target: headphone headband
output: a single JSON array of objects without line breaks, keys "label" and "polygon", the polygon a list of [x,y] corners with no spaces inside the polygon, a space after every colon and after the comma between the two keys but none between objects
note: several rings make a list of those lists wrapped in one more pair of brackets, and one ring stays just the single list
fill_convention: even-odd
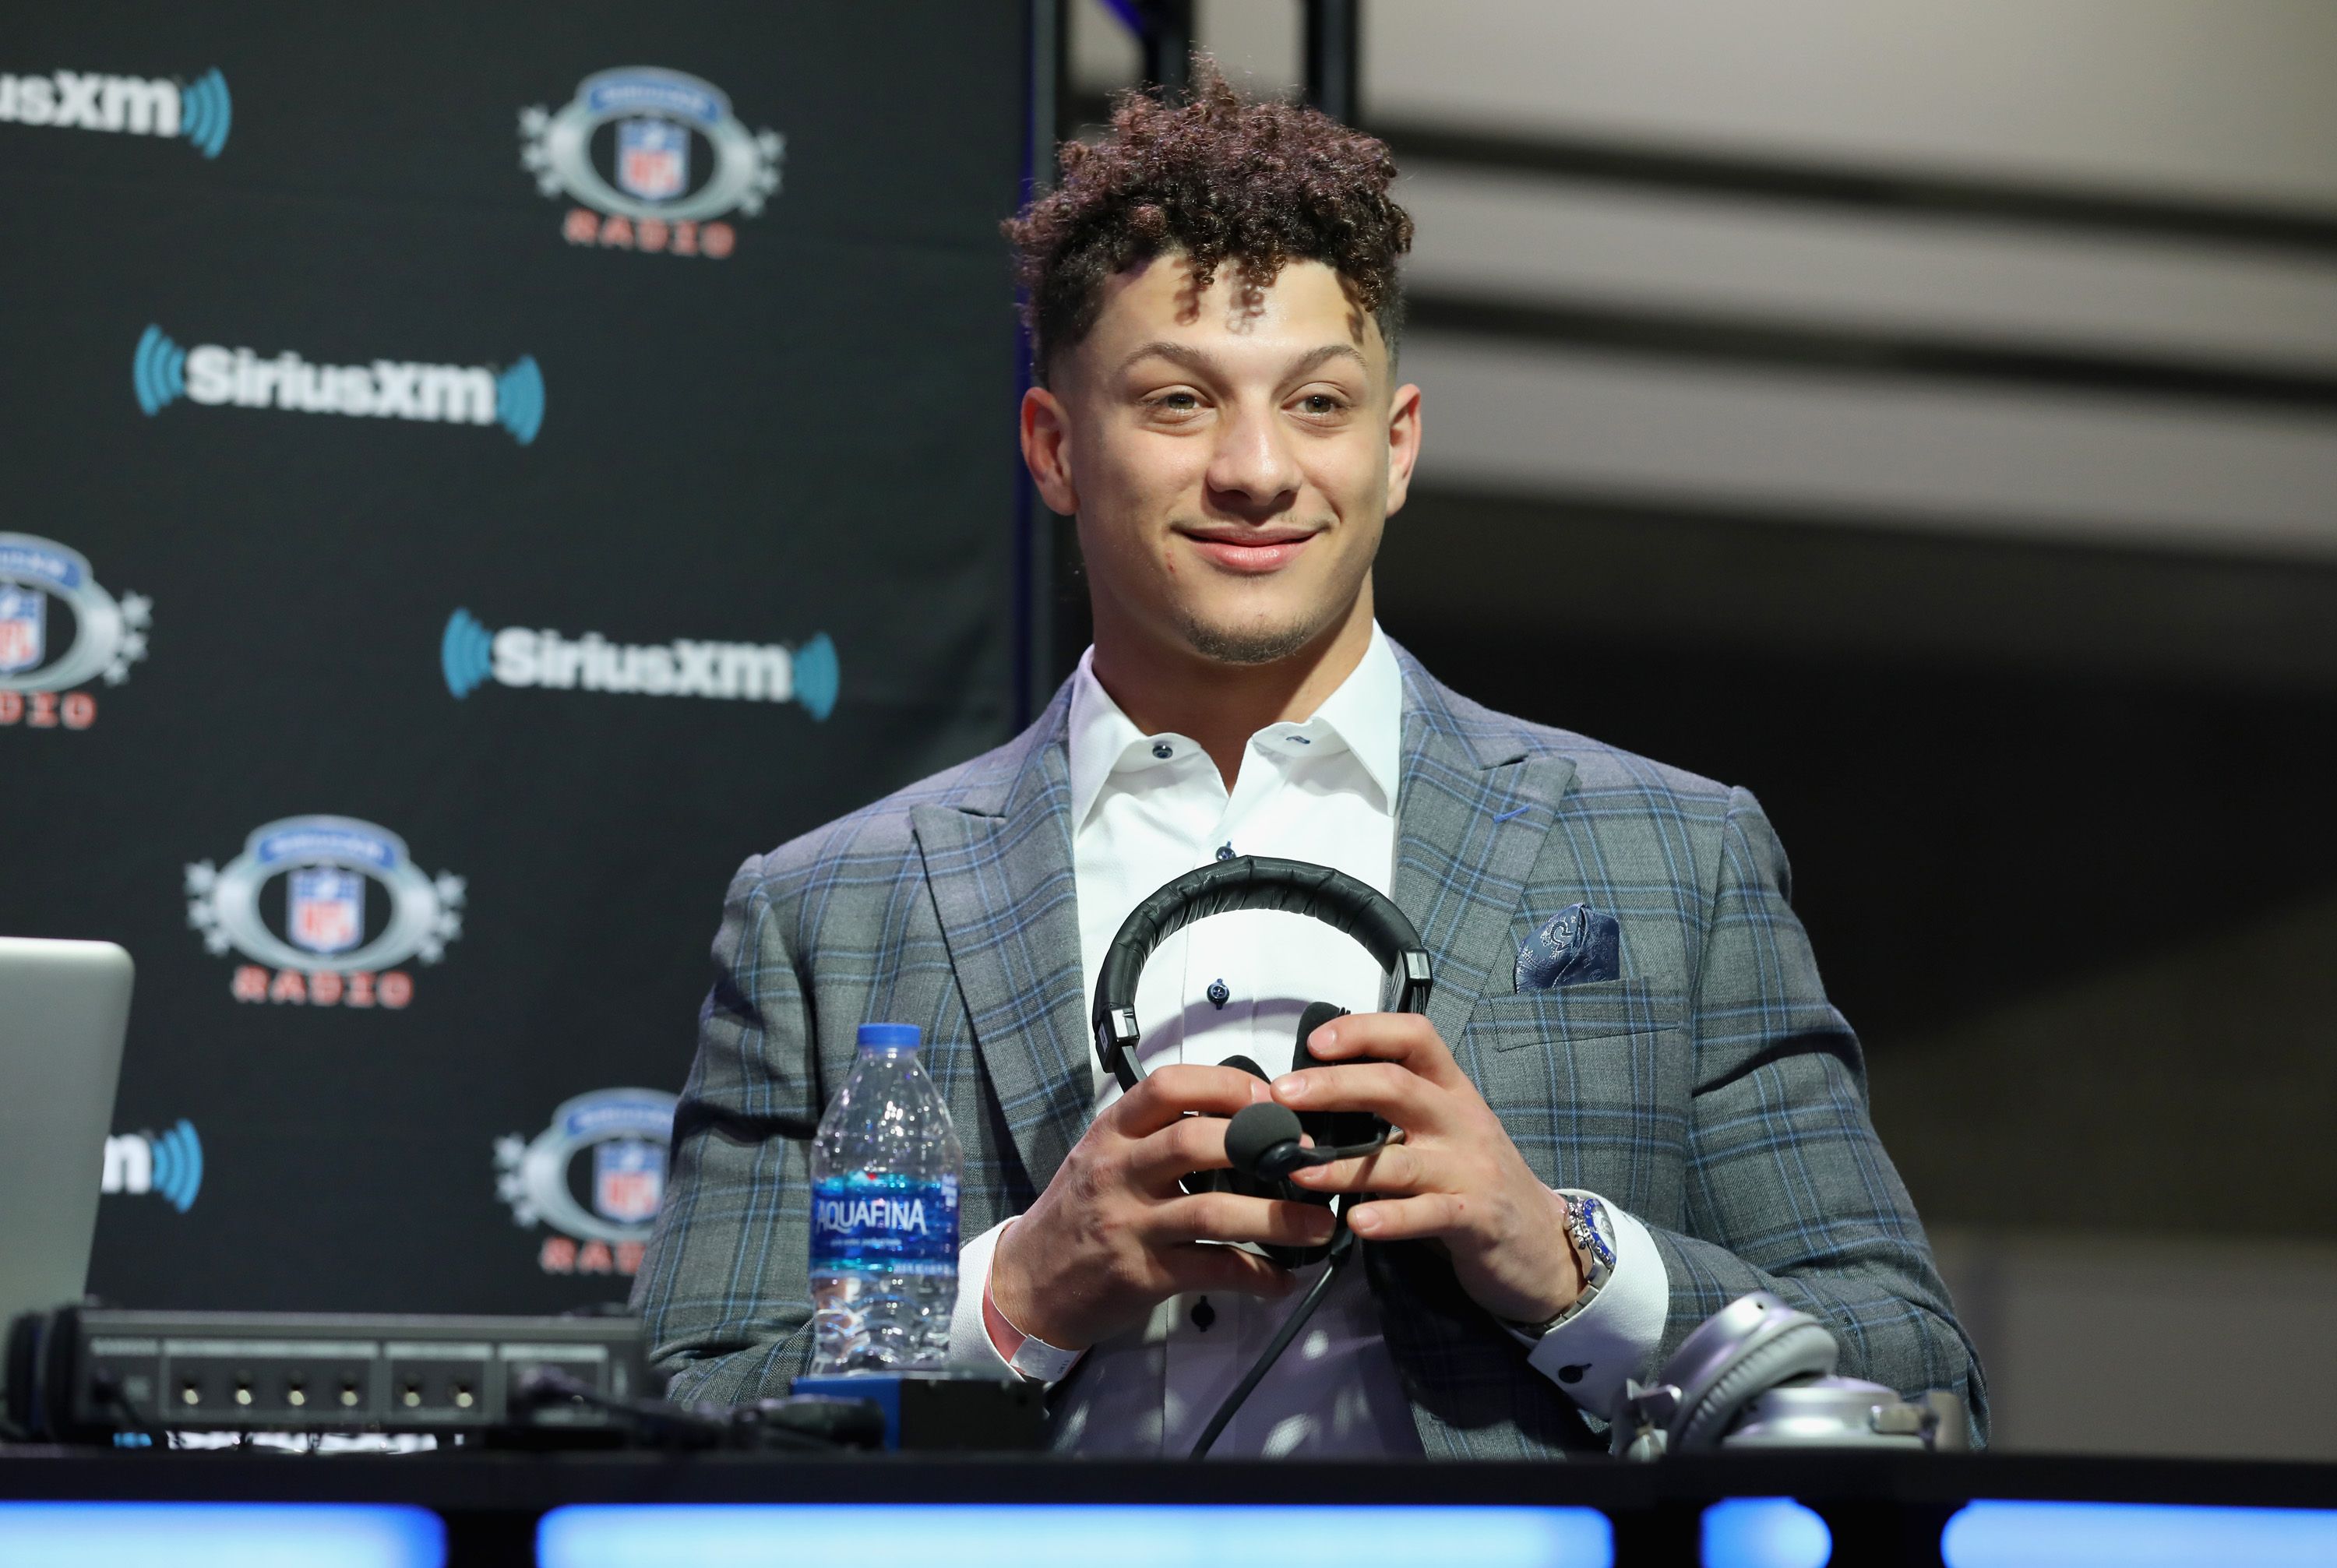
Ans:
[{"label": "headphone headband", "polygon": [[1378,890],[1331,867],[1303,861],[1257,857],[1242,857],[1209,863],[1161,887],[1130,911],[1108,949],[1097,980],[1091,1022],[1100,1059],[1126,1091],[1144,1077],[1135,1052],[1139,1036],[1134,1008],[1137,984],[1148,957],[1168,937],[1198,919],[1242,910],[1270,910],[1307,916],[1342,931],[1360,943],[1401,982],[1396,1011],[1423,1011],[1433,984],[1429,957],[1407,916]]}]

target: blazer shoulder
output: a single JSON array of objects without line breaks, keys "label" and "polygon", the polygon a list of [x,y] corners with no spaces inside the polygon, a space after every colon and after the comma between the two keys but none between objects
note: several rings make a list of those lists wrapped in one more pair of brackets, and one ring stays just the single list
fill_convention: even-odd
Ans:
[{"label": "blazer shoulder", "polygon": [[1442,694],[1453,721],[1484,757],[1503,750],[1519,757],[1558,757],[1574,765],[1573,792],[1593,799],[1608,799],[1619,793],[1643,796],[1650,807],[1666,806],[1697,816],[1725,816],[1742,792],[1732,786],[1564,728],[1538,723],[1496,710],[1448,691]]}]

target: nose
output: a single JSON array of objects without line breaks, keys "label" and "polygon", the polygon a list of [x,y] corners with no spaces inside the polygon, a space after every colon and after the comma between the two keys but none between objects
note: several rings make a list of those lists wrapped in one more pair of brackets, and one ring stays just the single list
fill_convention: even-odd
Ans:
[{"label": "nose", "polygon": [[1236,409],[1224,420],[1206,477],[1211,501],[1230,513],[1261,520],[1287,509],[1295,501],[1303,479],[1289,438],[1272,409]]}]

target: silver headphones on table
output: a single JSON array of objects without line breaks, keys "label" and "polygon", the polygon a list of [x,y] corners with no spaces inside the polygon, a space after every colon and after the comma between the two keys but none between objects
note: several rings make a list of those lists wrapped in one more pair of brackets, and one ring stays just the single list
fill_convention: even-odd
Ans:
[{"label": "silver headphones on table", "polygon": [[1631,1380],[1612,1430],[1613,1452],[1632,1460],[1651,1460],[1670,1453],[1735,1449],[1863,1446],[1959,1452],[1970,1446],[1963,1402],[1953,1393],[1936,1389],[1911,1401],[1882,1385],[1834,1375],[1840,1348],[1824,1324],[1765,1291],[1754,1291],[1737,1298],[1691,1332],[1649,1386]]}]

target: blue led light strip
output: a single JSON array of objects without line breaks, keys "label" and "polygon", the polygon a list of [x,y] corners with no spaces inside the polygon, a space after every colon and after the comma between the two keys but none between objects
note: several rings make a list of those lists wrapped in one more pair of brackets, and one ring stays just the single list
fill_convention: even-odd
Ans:
[{"label": "blue led light strip", "polygon": [[0,1502],[0,1563],[10,1568],[443,1568],[446,1555],[445,1528],[438,1515],[419,1507],[389,1505]]},{"label": "blue led light strip", "polygon": [[1727,1499],[1707,1506],[1701,1518],[1700,1552],[1702,1568],[1826,1568],[1832,1554],[1832,1533],[1823,1518],[1813,1510],[1787,1497]]},{"label": "blue led light strip", "polygon": [[1289,1568],[1292,1563],[1341,1560],[1465,1563],[1471,1568],[1613,1568],[1612,1526],[1598,1510],[1576,1507],[749,1504],[746,1505],[586,1505],[558,1508],[544,1517],[538,1534],[538,1563],[546,1568],[709,1568],[715,1564],[933,1562],[956,1568]]},{"label": "blue led light strip", "polygon": [[1941,1549],[1946,1568],[2324,1568],[2337,1561],[2337,1510],[1978,1500],[1955,1514],[1943,1532]]}]

